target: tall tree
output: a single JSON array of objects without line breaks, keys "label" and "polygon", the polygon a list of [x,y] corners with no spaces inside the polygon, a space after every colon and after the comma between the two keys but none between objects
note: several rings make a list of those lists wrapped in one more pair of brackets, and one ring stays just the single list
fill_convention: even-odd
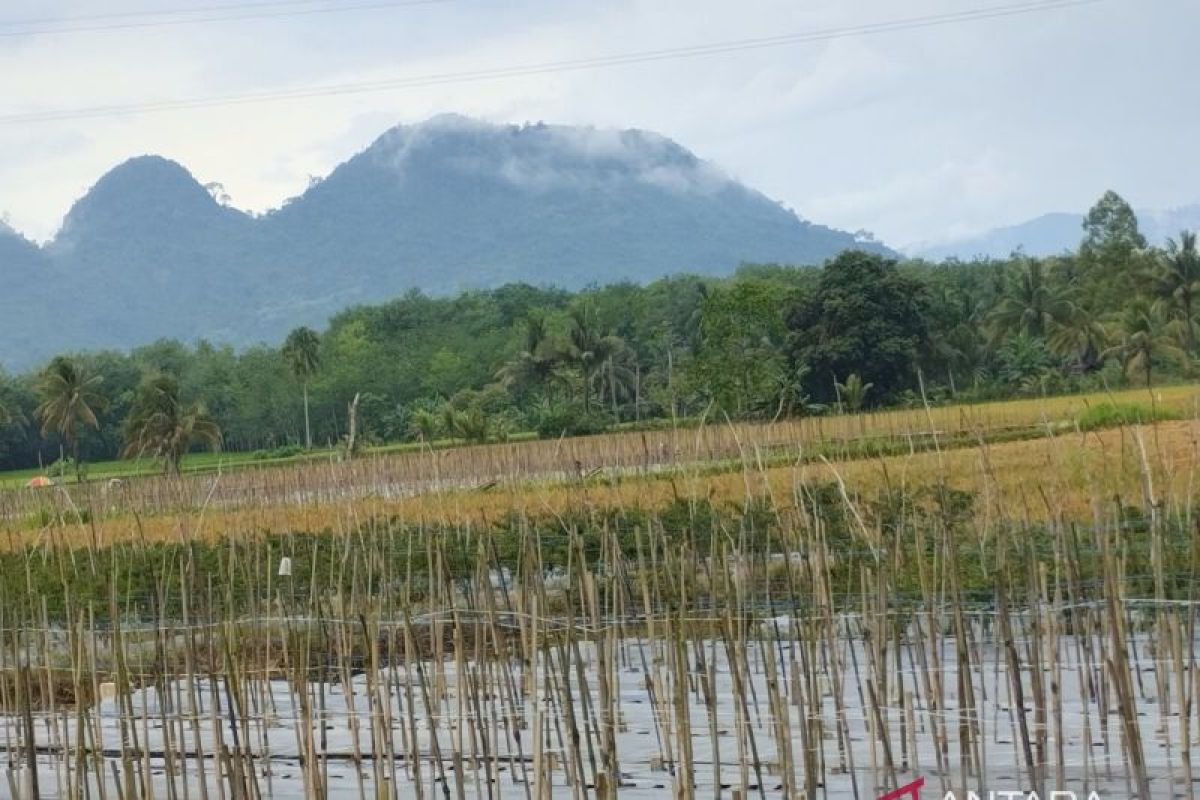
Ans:
[{"label": "tall tree", "polygon": [[308,393],[309,383],[320,369],[320,336],[309,327],[302,326],[291,331],[286,339],[282,349],[283,356],[294,377],[302,383],[306,448],[312,448],[312,442]]},{"label": "tall tree", "polygon": [[922,283],[898,271],[895,261],[864,251],[845,251],[827,264],[812,294],[800,302],[788,316],[794,366],[807,365],[806,386],[816,400],[834,400],[834,384],[838,377],[854,373],[873,385],[872,402],[883,402],[915,384],[918,358],[928,347],[928,301]]},{"label": "tall tree", "polygon": [[90,375],[78,364],[70,358],[60,356],[53,359],[37,378],[36,388],[40,403],[35,410],[35,415],[41,423],[41,431],[43,436],[56,432],[70,451],[74,462],[77,481],[82,479],[79,440],[80,426],[100,428],[96,413],[105,406],[105,399],[99,389],[104,377],[100,375]]},{"label": "tall tree", "polygon": [[173,376],[161,374],[147,379],[138,389],[125,426],[125,445],[121,454],[126,458],[149,457],[162,459],[165,471],[170,474],[179,474],[184,456],[196,445],[205,445],[214,450],[219,449],[221,442],[220,428],[208,417],[205,407],[199,401],[186,405],[181,401],[179,384]]},{"label": "tall tree", "polygon": [[1110,307],[1120,306],[1137,288],[1137,279],[1144,270],[1144,257],[1147,243],[1140,231],[1136,215],[1130,206],[1121,196],[1110,190],[1106,192],[1088,212],[1083,224],[1085,234],[1079,252],[1083,276],[1087,279],[1089,296]]},{"label": "tall tree", "polygon": [[1104,257],[1127,258],[1133,251],[1146,248],[1147,243],[1139,228],[1137,217],[1131,206],[1116,192],[1109,190],[1091,207],[1083,222],[1084,238],[1080,248],[1083,253]]},{"label": "tall tree", "polygon": [[[712,287],[702,295],[698,311],[700,318],[695,344],[695,356],[689,365],[687,375],[699,394],[714,401],[721,410],[735,416],[768,416],[781,411],[781,394],[796,387],[796,372],[787,361],[784,344],[787,339],[786,312],[799,293],[781,290],[780,286],[762,279],[752,278]],[[789,406],[789,400],[784,397],[782,406]]]},{"label": "tall tree", "polygon": [[1196,302],[1200,294],[1200,253],[1197,249],[1197,236],[1195,232],[1184,230],[1178,240],[1168,240],[1167,246],[1152,277],[1152,283],[1154,294],[1169,304],[1171,314],[1182,323],[1185,344],[1189,354],[1195,355],[1197,350],[1197,339],[1194,316]]},{"label": "tall tree", "polygon": [[592,389],[603,377],[613,358],[625,347],[624,341],[600,325],[593,310],[576,308],[572,312],[569,333],[569,344],[564,354],[565,360],[579,371],[583,382],[583,395],[585,412],[590,412]]}]

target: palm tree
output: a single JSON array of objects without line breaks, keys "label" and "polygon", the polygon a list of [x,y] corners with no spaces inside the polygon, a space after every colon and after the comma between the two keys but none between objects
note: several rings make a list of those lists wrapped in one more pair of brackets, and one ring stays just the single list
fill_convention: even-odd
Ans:
[{"label": "palm tree", "polygon": [[998,374],[1001,380],[1023,393],[1045,392],[1047,382],[1057,374],[1053,357],[1045,340],[1021,332],[1006,340],[997,352]]},{"label": "palm tree", "polygon": [[309,409],[308,388],[309,382],[320,368],[320,337],[313,329],[302,326],[293,330],[286,339],[282,349],[282,354],[294,377],[303,383],[303,396],[306,448],[311,449],[312,443]]},{"label": "palm tree", "polygon": [[929,333],[931,354],[945,367],[951,395],[958,394],[956,375],[978,376],[982,371],[987,339],[982,331],[980,303],[975,295],[954,287],[944,287],[935,302],[939,306],[951,309],[955,322],[944,330],[939,326],[933,326]]},{"label": "palm tree", "polygon": [[1159,304],[1138,298],[1130,304],[1120,318],[1114,337],[1118,343],[1104,351],[1104,355],[1115,357],[1120,361],[1127,377],[1132,380],[1143,379],[1147,387],[1151,386],[1153,370],[1156,364],[1168,359],[1183,364],[1187,359],[1186,354],[1177,344],[1177,339]]},{"label": "palm tree", "polygon": [[841,401],[850,412],[858,412],[863,406],[867,395],[874,384],[870,382],[863,382],[859,374],[851,373],[843,384],[835,381],[835,388]]},{"label": "palm tree", "polygon": [[633,399],[637,391],[638,371],[634,351],[622,340],[617,338],[619,345],[609,353],[604,363],[600,378],[601,384],[600,393],[607,389],[614,418],[619,416],[619,398],[623,396],[626,400]]},{"label": "palm tree", "polygon": [[1039,261],[1030,259],[1006,286],[1000,300],[988,315],[993,344],[1011,335],[1022,334],[1037,338],[1046,338],[1058,324],[1068,319],[1076,311],[1069,292],[1065,287],[1056,286],[1049,281]]},{"label": "palm tree", "polygon": [[1193,316],[1196,301],[1200,294],[1200,253],[1197,249],[1197,236],[1194,231],[1181,231],[1179,240],[1168,240],[1166,250],[1152,277],[1152,288],[1155,295],[1170,304],[1172,315],[1181,320],[1187,353],[1195,355],[1197,347],[1197,338]]},{"label": "palm tree", "polygon": [[544,316],[540,314],[530,314],[524,321],[522,348],[515,357],[500,369],[496,377],[503,385],[520,389],[531,384],[544,389],[549,383],[558,364],[558,358],[550,346],[547,324]]},{"label": "palm tree", "polygon": [[1083,372],[1089,371],[1100,366],[1102,362],[1101,354],[1108,339],[1108,333],[1100,322],[1092,314],[1073,304],[1064,318],[1054,323],[1047,344],[1052,353],[1068,360],[1068,364]]},{"label": "palm tree", "polygon": [[412,411],[409,421],[409,432],[424,444],[431,444],[436,438],[440,429],[441,421],[437,413],[428,408],[418,408]]},{"label": "palm tree", "polygon": [[591,387],[606,376],[615,385],[615,363],[626,346],[621,338],[600,327],[593,314],[577,308],[571,314],[572,325],[569,334],[569,345],[563,359],[579,370],[583,381],[584,411],[590,413]]},{"label": "palm tree", "polygon": [[35,410],[35,415],[41,422],[41,432],[44,437],[53,431],[58,434],[69,449],[74,462],[77,481],[83,479],[79,454],[79,425],[100,428],[95,412],[103,408],[105,401],[98,388],[104,378],[99,375],[89,375],[82,366],[67,357],[60,356],[53,359],[37,378],[36,388],[40,401]]},{"label": "palm tree", "polygon": [[178,475],[184,457],[195,444],[203,444],[214,450],[219,449],[221,442],[220,428],[208,416],[202,403],[194,402],[186,406],[181,402],[178,382],[172,376],[161,374],[147,380],[139,387],[125,425],[126,444],[121,454],[126,458],[148,456],[162,459],[166,473]]}]

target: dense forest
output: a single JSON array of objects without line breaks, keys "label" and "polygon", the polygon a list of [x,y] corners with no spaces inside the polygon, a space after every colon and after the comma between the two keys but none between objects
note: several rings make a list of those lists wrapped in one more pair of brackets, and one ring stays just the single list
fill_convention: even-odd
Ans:
[{"label": "dense forest", "polygon": [[323,332],[298,327],[281,345],[239,350],[202,341],[191,345],[165,340],[128,351],[67,353],[28,375],[0,375],[0,464],[3,468],[148,454],[174,467],[189,448],[218,445],[231,450],[291,449],[340,443],[347,434],[349,407],[354,401],[359,442],[502,439],[522,431],[555,436],[694,417],[762,419],[922,402],[957,402],[1139,384],[1190,376],[1200,351],[1195,307],[1200,298],[1200,261],[1194,233],[1184,231],[1162,248],[1148,246],[1129,204],[1110,191],[1085,216],[1079,249],[1061,256],[962,262],[895,261],[877,253],[847,251],[822,266],[746,265],[727,278],[680,275],[641,285],[622,283],[574,292],[516,284],[440,298],[412,292],[384,304],[352,307],[333,317]]}]

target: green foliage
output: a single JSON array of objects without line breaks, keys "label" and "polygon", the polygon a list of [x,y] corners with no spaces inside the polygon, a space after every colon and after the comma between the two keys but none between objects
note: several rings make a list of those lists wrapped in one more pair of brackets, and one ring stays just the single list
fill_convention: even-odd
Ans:
[{"label": "green foliage", "polygon": [[[426,568],[435,556],[445,579],[465,583],[479,578],[481,567],[518,573],[533,552],[541,569],[566,576],[581,552],[589,561],[619,556],[636,586],[640,570],[659,568],[647,554],[647,530],[666,547],[708,558],[804,559],[786,515],[765,496],[738,503],[682,498],[654,512],[639,507],[578,509],[557,514],[511,514],[474,527],[407,522],[396,518],[367,518],[356,531],[248,536],[235,533],[218,540],[197,539],[69,549],[36,545],[0,551],[0,602],[5,608],[29,610],[53,624],[62,622],[68,608],[85,609],[103,623],[114,610],[129,621],[179,619],[185,590],[190,613],[204,618],[241,617],[282,598],[300,604],[352,590],[363,601],[387,595],[422,599],[429,588]],[[904,485],[846,497],[836,483],[806,483],[801,493],[787,498],[787,510],[821,526],[821,537],[838,559],[828,566],[833,585],[853,585],[866,569],[877,567],[881,553],[862,538],[861,525],[881,534],[889,561],[907,566],[925,560],[952,559],[964,602],[994,603],[997,564],[1044,563],[1048,582],[1067,582],[1086,593],[1079,600],[1102,596],[1105,549],[1055,525],[993,523],[985,537],[975,528],[977,496],[941,485]],[[1168,515],[1154,525],[1142,509],[1121,507],[1109,547],[1121,553],[1130,592],[1154,592],[1152,560],[1163,566],[1165,598],[1187,598],[1191,592],[1194,539],[1187,514]],[[888,600],[897,611],[921,605],[928,597],[920,569],[899,569],[892,574]],[[89,518],[44,507],[26,518],[31,529],[82,524]],[[827,611],[858,611],[859,595],[833,594],[847,604]],[[788,587],[793,600],[804,602],[813,594],[802,584]],[[283,556],[292,560],[292,577],[280,579],[275,570]],[[678,581],[663,580],[663,598],[669,602]],[[1070,565],[1053,555],[1070,547]],[[720,602],[719,596],[691,598]]]},{"label": "green foliage", "polygon": [[1153,262],[1148,256],[1146,240],[1140,231],[1135,213],[1122,197],[1110,190],[1105,193],[1089,211],[1083,223],[1085,235],[1079,250],[1082,288],[1099,303],[1110,308],[1118,307],[1138,290],[1141,277]]},{"label": "green foliage", "polygon": [[1137,218],[1131,206],[1116,192],[1108,190],[1088,212],[1083,223],[1085,234],[1081,247],[1081,254],[1118,264],[1127,259],[1137,250],[1146,248],[1147,242],[1140,232]]},{"label": "green foliage", "polygon": [[255,461],[284,460],[298,457],[306,452],[305,448],[297,444],[289,444],[273,448],[254,451],[252,456]]},{"label": "green foliage", "polygon": [[850,412],[857,412],[862,408],[870,391],[873,387],[872,383],[864,382],[858,374],[852,373],[845,381],[835,384],[841,404]]},{"label": "green foliage", "polygon": [[795,388],[794,373],[787,359],[784,346],[787,335],[784,315],[797,293],[751,274],[724,286],[716,285],[706,291],[699,305],[699,334],[694,358],[689,365],[688,380],[697,393],[712,400],[719,409],[735,417],[776,415],[781,406],[794,405],[794,398],[788,393]]},{"label": "green foliage", "polygon": [[857,373],[876,387],[873,399],[881,403],[895,398],[900,392],[915,385],[920,358],[930,350],[929,301],[923,285],[897,269],[895,262],[869,252],[847,251],[828,263],[814,291],[794,307],[787,320],[792,336],[792,357],[794,364],[810,368],[804,384],[814,398],[828,402],[835,398],[835,382],[839,376]]},{"label": "green foliage", "polygon": [[865,407],[920,402],[919,374],[930,402],[995,399],[1187,379],[1200,352],[1196,302],[1200,292],[1200,265],[1195,234],[1185,231],[1161,250],[1144,246],[1128,204],[1107,194],[1093,211],[1081,251],[1038,260],[1021,256],[975,263],[910,261],[897,264],[868,252],[845,252],[824,267],[747,263],[731,276],[676,275],[643,285],[621,282],[574,292],[516,284],[436,298],[413,291],[381,304],[348,308],[334,316],[322,332],[298,327],[281,346],[231,347],[160,340],[126,353],[105,350],[60,357],[40,371],[14,377],[0,372],[0,407],[9,413],[0,427],[0,468],[30,468],[65,458],[66,469],[116,457],[128,443],[126,423],[138,406],[144,382],[162,374],[177,382],[178,396],[203,403],[207,418],[220,428],[225,451],[298,454],[310,444],[329,447],[347,435],[349,402],[358,395],[358,439],[364,443],[493,441],[517,436],[595,433],[613,427],[648,427],[699,418],[770,419]]},{"label": "green foliage", "polygon": [[320,337],[315,331],[307,327],[300,327],[293,330],[287,337],[283,345],[281,353],[293,375],[301,382],[307,382],[318,372],[320,365]]},{"label": "green foliage", "polygon": [[1142,382],[1150,387],[1155,369],[1173,363],[1186,370],[1187,366],[1187,355],[1178,344],[1179,339],[1159,304],[1136,297],[1123,311],[1114,325],[1113,339],[1117,342],[1105,353],[1118,359],[1130,381]]},{"label": "green foliage", "polygon": [[88,373],[84,367],[70,358],[59,356],[52,360],[37,378],[36,387],[40,401],[34,413],[41,422],[41,432],[44,437],[53,431],[61,438],[70,452],[75,466],[77,479],[82,477],[79,444],[80,428],[100,428],[97,412],[107,403],[98,390],[104,376]]},{"label": "green foliage", "polygon": [[121,454],[127,458],[151,457],[162,460],[166,471],[177,474],[185,454],[195,445],[204,445],[215,451],[219,448],[221,440],[219,427],[208,416],[205,407],[198,401],[186,405],[181,399],[178,380],[167,373],[149,377],[139,386],[125,425],[126,444]]},{"label": "green foliage", "polygon": [[559,405],[539,412],[535,420],[534,426],[539,438],[557,438],[561,436],[572,436],[593,435],[609,430],[613,423],[612,418],[603,412],[586,410],[576,405]]},{"label": "green foliage", "polygon": [[1099,429],[1177,419],[1179,415],[1170,410],[1157,406],[1150,406],[1128,403],[1105,402],[1090,406],[1078,414],[1076,424],[1080,430],[1087,431]]},{"label": "green foliage", "polygon": [[1195,315],[1197,300],[1200,295],[1200,251],[1197,247],[1197,236],[1195,231],[1181,231],[1178,240],[1170,239],[1166,248],[1156,261],[1150,275],[1153,295],[1166,305],[1169,315],[1179,323],[1183,331],[1183,342],[1189,355],[1195,356],[1197,352],[1197,339]]}]

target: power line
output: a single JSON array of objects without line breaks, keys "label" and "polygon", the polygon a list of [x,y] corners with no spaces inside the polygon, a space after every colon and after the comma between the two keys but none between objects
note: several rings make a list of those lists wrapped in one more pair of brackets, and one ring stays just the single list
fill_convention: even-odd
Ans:
[{"label": "power line", "polygon": [[342,3],[331,5],[325,0],[275,0],[271,2],[256,2],[184,8],[154,12],[116,12],[105,14],[79,16],[66,19],[48,19],[0,22],[0,38],[28,37],[69,33],[98,32],[195,24],[303,16],[321,14],[433,5],[447,3],[454,0],[374,0],[370,2]]},{"label": "power line", "polygon": [[17,20],[8,20],[0,19],[0,27],[29,26],[48,24],[90,22],[117,19],[170,16],[178,14],[187,14],[219,12],[257,8],[271,8],[303,6],[326,2],[328,0],[261,0],[257,2],[243,2],[212,4],[201,6],[180,7],[155,10],[112,11],[96,14],[87,14],[64,17],[51,17]]},{"label": "power line", "polygon": [[1041,0],[956,12],[929,15],[791,34],[688,46],[486,69],[431,74],[382,80],[231,95],[100,106],[61,110],[0,115],[0,124],[10,124],[74,120],[277,101],[370,93],[532,76],[715,55],[831,40],[840,38],[905,31],[951,24],[1000,18],[1096,4],[1103,0]]}]

